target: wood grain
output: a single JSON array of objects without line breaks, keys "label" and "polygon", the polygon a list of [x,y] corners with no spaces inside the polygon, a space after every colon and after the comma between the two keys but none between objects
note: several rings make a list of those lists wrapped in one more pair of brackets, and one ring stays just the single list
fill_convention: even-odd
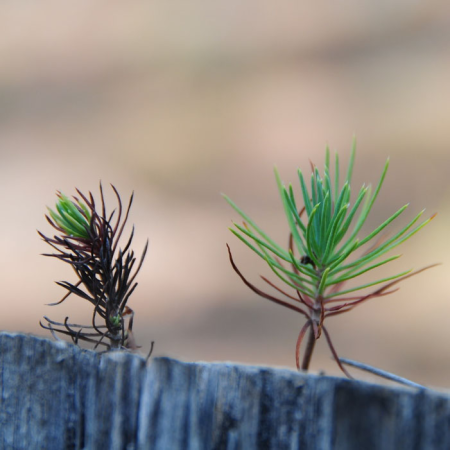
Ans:
[{"label": "wood grain", "polygon": [[9,449],[224,449],[450,449],[450,397],[434,391],[387,387],[339,378],[303,374],[288,370],[230,364],[186,363],[167,358],[155,358],[147,365],[141,357],[129,353],[115,352],[101,355],[67,344],[20,334],[0,333],[0,449]]}]

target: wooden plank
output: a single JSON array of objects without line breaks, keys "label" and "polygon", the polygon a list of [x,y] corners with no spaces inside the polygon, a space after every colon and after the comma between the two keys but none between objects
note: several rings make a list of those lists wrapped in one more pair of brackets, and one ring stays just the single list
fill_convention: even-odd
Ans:
[{"label": "wooden plank", "polygon": [[141,357],[121,351],[102,355],[67,344],[20,334],[0,333],[0,449],[7,449],[209,449],[446,449],[450,449],[450,397],[434,391],[387,387],[335,377],[307,375],[288,370],[229,364],[185,363],[167,358],[154,358],[148,366]]}]

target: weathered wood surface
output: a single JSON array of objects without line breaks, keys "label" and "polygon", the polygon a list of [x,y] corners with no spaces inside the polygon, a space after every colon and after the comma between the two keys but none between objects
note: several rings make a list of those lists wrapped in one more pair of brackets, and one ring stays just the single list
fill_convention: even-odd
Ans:
[{"label": "weathered wood surface", "polygon": [[222,449],[366,449],[427,449],[450,449],[450,397],[432,391],[391,388],[333,377],[306,375],[287,370],[225,364],[185,363],[166,358],[154,358],[147,366],[143,359],[135,355],[119,352],[101,355],[67,344],[19,334],[0,333],[0,449],[7,449]]}]

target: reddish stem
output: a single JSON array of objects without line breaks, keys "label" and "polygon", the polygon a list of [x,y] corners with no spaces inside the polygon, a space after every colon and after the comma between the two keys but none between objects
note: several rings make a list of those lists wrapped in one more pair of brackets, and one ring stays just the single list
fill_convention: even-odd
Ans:
[{"label": "reddish stem", "polygon": [[262,291],[248,281],[246,279],[243,275],[239,270],[234,262],[229,245],[227,244],[228,251],[231,264],[236,273],[237,273],[244,283],[246,285],[253,291],[262,297],[279,304],[285,307],[300,313],[307,317],[309,319],[310,317],[308,313],[302,309],[298,307],[276,298]]},{"label": "reddish stem", "polygon": [[329,334],[325,327],[323,327],[323,330],[328,344],[335,360],[342,371],[348,378],[353,379],[353,378],[345,368],[342,364],[333,345]]},{"label": "reddish stem", "polygon": [[308,320],[302,328],[299,334],[296,345],[296,365],[298,370],[300,370],[300,363],[299,359],[300,351],[300,347],[305,334],[307,330],[310,326],[311,326],[312,322]]},{"label": "reddish stem", "polygon": [[311,326],[310,330],[304,356],[302,363],[302,370],[307,371],[309,367],[312,356],[316,341],[315,334],[313,329]]}]

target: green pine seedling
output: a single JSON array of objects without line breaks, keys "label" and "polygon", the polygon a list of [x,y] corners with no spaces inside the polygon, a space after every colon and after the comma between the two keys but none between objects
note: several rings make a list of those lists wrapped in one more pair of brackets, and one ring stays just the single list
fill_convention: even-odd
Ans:
[{"label": "green pine seedling", "polygon": [[[305,316],[307,320],[299,334],[296,346],[296,364],[298,369],[308,370],[315,343],[323,331],[334,358],[341,369],[347,376],[352,377],[341,364],[324,323],[325,319],[349,311],[366,300],[390,294],[398,289],[390,289],[401,281],[436,265],[431,265],[414,272],[409,270],[362,284],[345,287],[348,282],[367,272],[371,271],[400,257],[401,255],[386,256],[389,252],[407,240],[431,221],[435,215],[421,222],[423,210],[399,231],[389,237],[384,234],[385,229],[407,209],[408,205],[403,206],[395,213],[367,235],[358,236],[377,198],[385,178],[389,164],[387,160],[376,188],[372,193],[370,186],[362,186],[352,204],[351,199],[351,183],[356,147],[354,142],[346,176],[341,185],[338,154],[335,155],[334,180],[331,175],[330,153],[327,147],[323,175],[313,164],[309,186],[302,171],[298,170],[298,179],[303,205],[299,208],[292,185],[285,186],[275,168],[275,176],[290,231],[289,246],[285,248],[277,244],[247,215],[228,196],[223,197],[244,220],[242,225],[234,223],[235,228],[230,228],[232,233],[263,259],[275,274],[284,283],[285,288],[280,288],[263,276],[264,281],[285,297],[281,299],[261,290],[249,282],[237,268],[228,245],[229,258],[233,268],[247,286],[259,295]],[[300,344],[309,329],[309,336],[303,360],[300,366]],[[377,287],[368,294],[366,288]]]}]

